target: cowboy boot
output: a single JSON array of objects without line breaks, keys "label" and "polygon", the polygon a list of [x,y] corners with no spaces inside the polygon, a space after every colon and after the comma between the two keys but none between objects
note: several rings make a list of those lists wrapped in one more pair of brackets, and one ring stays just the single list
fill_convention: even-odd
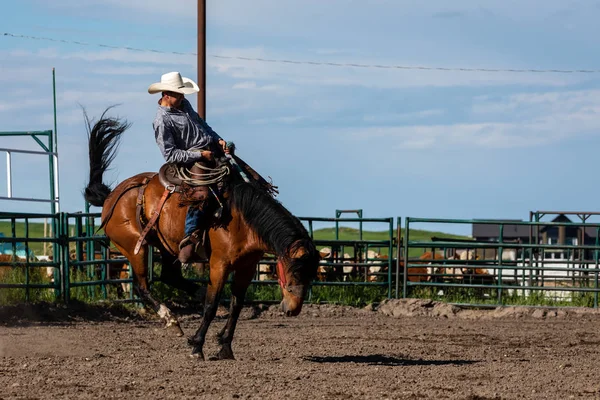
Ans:
[{"label": "cowboy boot", "polygon": [[185,237],[181,242],[179,246],[179,253],[178,257],[179,261],[183,264],[187,264],[195,261],[197,262],[206,261],[207,257],[206,252],[203,245],[202,240],[204,228],[195,230],[192,234]]}]

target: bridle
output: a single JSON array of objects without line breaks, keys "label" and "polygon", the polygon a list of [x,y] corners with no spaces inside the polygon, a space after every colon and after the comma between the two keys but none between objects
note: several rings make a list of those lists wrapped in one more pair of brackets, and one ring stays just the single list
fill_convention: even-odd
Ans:
[{"label": "bridle", "polygon": [[277,262],[277,275],[279,284],[282,289],[300,298],[302,298],[304,294],[304,285],[288,285],[285,275],[282,259],[280,257]]}]

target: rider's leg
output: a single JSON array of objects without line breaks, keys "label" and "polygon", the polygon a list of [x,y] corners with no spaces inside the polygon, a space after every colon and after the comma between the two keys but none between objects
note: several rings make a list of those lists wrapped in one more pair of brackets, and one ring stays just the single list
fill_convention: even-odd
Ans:
[{"label": "rider's leg", "polygon": [[203,260],[206,258],[205,252],[203,251],[202,238],[206,218],[203,211],[196,207],[189,207],[186,215],[184,237],[180,244],[179,261],[183,263],[189,263],[196,250],[200,250],[199,258]]}]

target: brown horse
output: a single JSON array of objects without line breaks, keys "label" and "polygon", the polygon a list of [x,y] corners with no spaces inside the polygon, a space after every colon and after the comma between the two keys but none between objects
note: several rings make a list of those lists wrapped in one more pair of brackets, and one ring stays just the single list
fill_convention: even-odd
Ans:
[{"label": "brown horse", "polygon": [[[188,339],[193,355],[204,359],[203,346],[208,328],[216,313],[221,294],[229,274],[233,273],[231,289],[232,293],[228,320],[218,336],[221,347],[215,359],[234,359],[231,343],[247,289],[254,275],[257,263],[266,251],[278,255],[278,275],[283,294],[282,309],[287,316],[298,316],[310,284],[315,276],[319,260],[319,254],[303,224],[261,187],[253,182],[247,183],[230,168],[219,195],[224,211],[221,217],[213,220],[208,233],[209,278],[202,321],[194,336]],[[118,119],[105,117],[106,111],[93,127],[87,117],[89,142],[90,180],[85,190],[85,198],[91,204],[102,208],[102,219],[105,233],[132,265],[134,288],[145,305],[151,306],[166,323],[167,327],[175,327],[179,335],[183,335],[177,321],[166,306],[156,301],[150,293],[147,278],[149,245],[159,248],[162,258],[162,282],[184,289],[191,295],[198,291],[199,286],[184,279],[181,274],[181,265],[177,259],[178,243],[183,239],[186,208],[181,206],[179,195],[171,194],[159,211],[159,202],[166,190],[155,173],[143,173],[125,180],[112,190],[102,182],[102,176],[112,161],[121,135],[130,125]],[[155,212],[161,213],[154,228],[150,230],[139,252],[134,251],[144,225],[150,220]],[[138,203],[142,203],[141,212],[136,213]]]}]

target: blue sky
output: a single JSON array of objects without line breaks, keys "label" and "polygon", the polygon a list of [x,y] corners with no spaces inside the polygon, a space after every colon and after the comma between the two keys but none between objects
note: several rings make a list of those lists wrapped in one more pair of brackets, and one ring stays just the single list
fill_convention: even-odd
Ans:
[{"label": "blue sky", "polygon": [[[507,218],[528,219],[530,210],[598,210],[597,151],[600,146],[600,74],[579,74],[435,71],[297,65],[218,58],[213,56],[303,60],[340,63],[508,69],[600,69],[598,48],[600,1],[426,1],[372,0],[364,3],[347,0],[207,0],[207,121],[218,133],[237,144],[238,154],[280,187],[280,201],[298,216],[334,217],[335,209],[363,208],[365,217]],[[163,73],[175,70],[196,79],[196,57],[171,52],[196,53],[196,0],[161,1],[153,0],[24,0],[5,3],[2,33],[161,51],[145,52],[0,36],[0,83],[3,87],[0,103],[0,131],[52,129],[52,67],[56,67],[60,164],[61,206],[64,211],[83,210],[82,192],[87,176],[86,136],[80,104],[96,117],[109,105],[120,104],[113,113],[132,121],[107,180],[117,182],[140,172],[157,170],[163,161],[155,143],[151,126],[158,99],[145,91]],[[13,157],[14,196],[44,196],[47,190],[47,169],[44,160],[17,155]],[[47,205],[1,202],[3,210],[46,211]],[[33,140],[0,139],[0,147],[37,148]],[[6,195],[5,162],[0,166],[0,194]]]}]

